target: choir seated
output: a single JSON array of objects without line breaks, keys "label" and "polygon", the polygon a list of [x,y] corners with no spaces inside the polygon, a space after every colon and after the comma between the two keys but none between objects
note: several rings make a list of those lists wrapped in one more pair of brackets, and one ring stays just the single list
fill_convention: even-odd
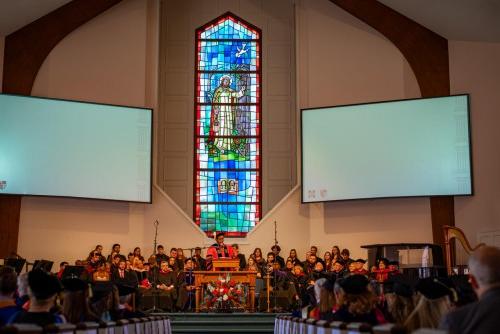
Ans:
[{"label": "choir seated", "polygon": [[[190,257],[185,257],[183,249],[172,247],[167,255],[163,245],[158,246],[155,253],[146,260],[138,246],[125,257],[119,244],[113,245],[108,256],[104,256],[102,245],[97,245],[89,254],[86,260],[76,261],[74,267],[65,262],[61,263],[57,276],[36,269],[18,276],[11,267],[0,267],[0,326],[13,322],[45,324],[52,323],[109,320],[140,316],[149,309],[171,312],[194,312],[196,291],[194,271],[211,270],[214,259],[231,257],[239,260],[240,270],[254,272],[257,278],[255,299],[256,311],[291,312],[318,319],[377,324],[393,322],[412,330],[422,327],[441,327],[463,332],[466,325],[453,311],[459,306],[475,301],[475,305],[483,300],[482,296],[489,296],[489,303],[499,303],[498,288],[500,284],[500,250],[492,247],[485,247],[472,257],[471,278],[472,285],[449,278],[426,278],[412,284],[406,280],[397,263],[381,258],[373,268],[366,268],[366,259],[351,259],[349,250],[335,246],[320,258],[317,246],[312,246],[302,260],[293,248],[287,256],[282,258],[280,245],[273,245],[264,256],[261,248],[256,248],[248,258],[239,252],[238,245],[224,245],[224,235],[218,234],[216,242],[208,249],[204,259],[201,246],[191,249]],[[487,314],[483,317],[492,324],[499,322]],[[469,306],[478,312],[483,312],[479,306]],[[487,252],[488,257],[480,252]]]}]

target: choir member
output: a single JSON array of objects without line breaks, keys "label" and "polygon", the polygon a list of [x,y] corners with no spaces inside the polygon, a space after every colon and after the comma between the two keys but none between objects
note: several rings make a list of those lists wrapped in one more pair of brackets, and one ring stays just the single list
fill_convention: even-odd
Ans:
[{"label": "choir member", "polygon": [[312,273],[317,262],[318,262],[317,259],[316,255],[309,253],[307,255],[307,259],[304,264],[304,272],[308,275]]},{"label": "choir member", "polygon": [[353,271],[354,274],[367,275],[369,274],[368,270],[365,269],[364,266],[366,262],[366,260],[362,259],[357,259],[353,261],[354,270]]},{"label": "choir member", "polygon": [[348,266],[352,260],[351,258],[350,260],[350,253],[348,249],[343,249],[340,254],[342,259],[345,263]]},{"label": "choir member", "polygon": [[183,249],[181,248],[177,248],[177,265],[179,269],[179,270],[183,270],[185,261],[186,259],[183,253]]},{"label": "choir member", "polygon": [[65,269],[69,264],[69,263],[64,261],[60,263],[59,270],[57,274],[58,279],[60,279],[61,281],[63,273]]},{"label": "choir member", "polygon": [[345,264],[343,260],[339,259],[333,264],[331,269],[331,273],[335,279],[340,279],[346,276],[347,270],[346,272]]},{"label": "choir member", "polygon": [[116,244],[113,244],[111,252],[107,259],[107,262],[113,262],[115,255],[124,256],[120,254],[121,248],[120,244],[114,243]]},{"label": "choir member", "polygon": [[296,249],[291,249],[289,253],[289,257],[292,261],[294,266],[302,263],[303,262],[299,260],[297,256],[297,252]]},{"label": "choir member", "polygon": [[202,257],[201,252],[201,247],[197,247],[196,246],[195,251],[193,258],[194,266],[194,270],[200,270],[202,271],[207,270],[206,265],[206,260]]},{"label": "choir member", "polygon": [[239,270],[243,270],[246,266],[246,262],[245,255],[240,253],[239,252],[239,248],[238,244],[232,244],[232,247],[234,252],[235,258],[238,258],[239,260]]},{"label": "choir member", "polygon": [[159,245],[157,246],[156,259],[157,263],[159,264],[163,261],[168,261],[169,256],[165,254],[164,246],[163,245]]},{"label": "choir member", "polygon": [[389,277],[390,271],[388,267],[387,268],[388,263],[388,259],[382,258],[377,260],[377,267],[373,267],[371,271],[374,276],[375,276],[375,280],[380,283],[384,283]]},{"label": "choir member", "polygon": [[326,272],[331,270],[332,262],[332,256],[330,252],[329,251],[325,251],[323,259]]},{"label": "choir member", "polygon": [[256,263],[259,268],[263,265],[265,264],[265,260],[263,257],[261,248],[255,248],[252,254]]},{"label": "choir member", "polygon": [[141,254],[141,248],[139,247],[135,247],[137,248],[134,248],[133,254],[134,258],[136,258],[142,261],[144,261],[144,257]]},{"label": "choir member", "polygon": [[271,251],[274,253],[275,261],[276,261],[280,263],[280,267],[283,268],[285,267],[285,263],[284,258],[279,255],[280,251],[281,251],[281,247],[278,245],[274,245],[271,247]]},{"label": "choir member", "polygon": [[106,264],[106,262],[101,260],[98,264],[96,270],[93,272],[92,277],[93,282],[97,282],[110,281],[110,274],[107,269]]},{"label": "choir member", "polygon": [[342,258],[341,257],[340,252],[341,254],[340,248],[336,245],[334,245],[331,252],[332,258],[333,263],[338,260]]}]

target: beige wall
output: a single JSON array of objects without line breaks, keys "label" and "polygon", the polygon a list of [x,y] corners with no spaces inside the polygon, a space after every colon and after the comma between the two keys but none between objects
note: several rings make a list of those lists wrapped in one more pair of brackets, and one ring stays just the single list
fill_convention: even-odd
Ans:
[{"label": "beige wall", "polygon": [[0,36],[0,92],[2,91],[3,73],[3,65],[4,53],[4,49],[5,37],[4,36]]},{"label": "beige wall", "polygon": [[[500,140],[500,133],[497,128],[500,121],[500,62],[500,43],[490,43],[451,41],[449,45],[450,63],[450,80],[452,93],[470,93],[471,104],[470,108],[471,121],[474,189],[475,195],[471,197],[455,198],[455,207],[456,226],[462,228],[473,246],[477,244],[487,234],[497,235],[496,239],[486,237],[485,242],[490,242],[500,246],[500,239],[498,235],[500,231],[500,158],[498,147]],[[460,251],[457,256],[457,260],[463,263],[467,257]]]}]

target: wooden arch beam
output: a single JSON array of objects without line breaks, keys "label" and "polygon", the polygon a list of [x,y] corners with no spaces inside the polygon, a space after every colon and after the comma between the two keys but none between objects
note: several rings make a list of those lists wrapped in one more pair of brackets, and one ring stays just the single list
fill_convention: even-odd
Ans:
[{"label": "wooden arch beam", "polygon": [[[333,3],[367,24],[382,34],[394,44],[408,61],[415,75],[423,97],[444,96],[450,94],[448,40],[394,10],[375,0],[329,0]],[[455,226],[454,209],[454,199],[451,195],[442,197],[430,197],[430,202],[433,237],[434,243],[439,244],[444,248],[444,242],[443,225]]]},{"label": "wooden arch beam", "polygon": [[[12,33],[5,38],[4,52],[3,81],[2,89],[4,93],[30,95],[37,73],[48,55],[57,44],[69,34],[76,29],[121,1],[122,0],[73,0],[35,21]],[[0,246],[0,257],[5,257],[17,251],[21,203],[21,196],[0,196]]]}]

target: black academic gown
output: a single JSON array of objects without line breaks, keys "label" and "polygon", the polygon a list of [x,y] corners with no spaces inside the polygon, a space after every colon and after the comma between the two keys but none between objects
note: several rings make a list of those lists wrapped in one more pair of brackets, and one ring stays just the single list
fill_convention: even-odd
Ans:
[{"label": "black academic gown", "polygon": [[179,273],[177,278],[178,290],[178,297],[176,305],[178,309],[182,311],[186,311],[193,310],[195,306],[195,290],[187,290],[187,286],[195,286],[195,279],[193,271],[184,271]]}]

